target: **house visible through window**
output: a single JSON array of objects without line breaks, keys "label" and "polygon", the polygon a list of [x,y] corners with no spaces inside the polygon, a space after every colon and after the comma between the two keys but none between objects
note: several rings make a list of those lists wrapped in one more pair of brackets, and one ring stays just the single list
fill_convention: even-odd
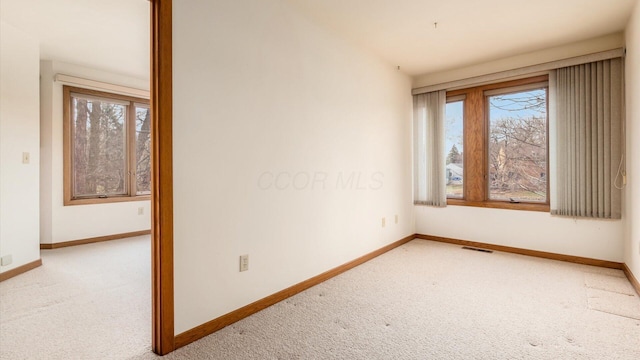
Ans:
[{"label": "house visible through window", "polygon": [[64,86],[65,156],[65,205],[75,204],[116,201],[139,200],[137,196],[150,194],[150,112],[148,100],[103,92]]},{"label": "house visible through window", "polygon": [[457,97],[448,99],[445,110],[445,147],[447,152],[446,161],[446,193],[448,198],[463,198],[464,194],[464,164],[463,159],[464,155],[463,134],[464,97]]},{"label": "house visible through window", "polygon": [[548,141],[547,108],[548,76],[540,76],[532,78],[451,91],[447,92],[447,104],[445,110],[446,184],[448,204],[549,211],[548,191]]}]

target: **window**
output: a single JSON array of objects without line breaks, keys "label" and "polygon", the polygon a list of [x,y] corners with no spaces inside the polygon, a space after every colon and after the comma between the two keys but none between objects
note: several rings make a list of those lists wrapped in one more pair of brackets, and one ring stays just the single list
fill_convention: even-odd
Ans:
[{"label": "window", "polygon": [[446,194],[448,198],[463,198],[464,194],[464,163],[463,159],[464,155],[463,135],[464,103],[464,96],[447,99],[447,103],[445,109],[445,147],[447,152],[446,161]]},{"label": "window", "polygon": [[445,111],[445,130],[447,153],[446,166],[448,204],[549,211],[548,188],[548,131],[547,110],[548,76],[537,77],[447,92],[447,103]]},{"label": "window", "polygon": [[547,171],[546,130],[547,126],[546,105],[547,92],[545,88],[536,88],[529,90],[513,90],[506,92],[502,89],[492,95],[487,96],[489,127],[488,149],[489,199],[493,200],[512,201],[545,202],[547,197],[546,175]]},{"label": "window", "polygon": [[150,111],[149,100],[91,90],[64,86],[64,149],[65,205],[138,200],[147,199],[150,192],[150,140]]}]

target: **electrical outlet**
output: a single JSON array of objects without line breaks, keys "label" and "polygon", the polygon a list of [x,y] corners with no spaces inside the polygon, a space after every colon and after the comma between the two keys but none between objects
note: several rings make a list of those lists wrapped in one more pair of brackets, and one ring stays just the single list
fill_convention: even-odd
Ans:
[{"label": "electrical outlet", "polygon": [[22,163],[25,164],[29,164],[30,162],[30,153],[28,152],[23,152],[22,155]]},{"label": "electrical outlet", "polygon": [[143,215],[144,213],[144,207],[139,207],[138,210],[138,215]]},{"label": "electrical outlet", "polygon": [[241,255],[240,258],[240,272],[247,271],[249,268],[249,256],[248,254],[246,255]]},{"label": "electrical outlet", "polygon": [[12,255],[10,254],[8,255],[2,256],[0,259],[0,266],[6,266],[11,264],[12,262]]},{"label": "electrical outlet", "polygon": [[399,220],[399,217],[396,213],[395,218],[395,224],[398,224]]},{"label": "electrical outlet", "polygon": [[383,227],[385,227],[386,223],[386,219],[384,216],[381,221],[382,228]]}]

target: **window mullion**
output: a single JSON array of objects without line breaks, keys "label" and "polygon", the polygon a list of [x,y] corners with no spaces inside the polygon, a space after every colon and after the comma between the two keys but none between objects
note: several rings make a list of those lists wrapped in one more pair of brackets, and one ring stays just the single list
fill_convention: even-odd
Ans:
[{"label": "window mullion", "polygon": [[127,145],[128,163],[129,171],[128,169],[129,189],[129,196],[136,196],[137,192],[137,188],[136,173],[137,169],[136,164],[136,109],[135,105],[132,101],[128,107],[128,111],[127,128],[128,132],[127,137]]},{"label": "window mullion", "polygon": [[482,92],[478,89],[474,89],[467,94],[465,105],[465,130],[464,132],[466,153],[470,155],[464,157],[465,167],[465,199],[469,201],[485,201],[486,186],[484,165],[485,163],[485,148],[484,144],[485,136],[485,124],[483,112],[484,98]]},{"label": "window mullion", "polygon": [[75,180],[74,172],[75,174],[75,166],[73,165],[75,161],[74,151],[75,127],[75,121],[76,113],[72,103],[73,100],[68,89],[65,88],[63,92],[63,101],[64,99],[63,109],[65,121],[64,122],[64,134],[63,138],[64,148],[64,175],[66,180],[65,183],[65,199],[70,199],[74,194]]}]

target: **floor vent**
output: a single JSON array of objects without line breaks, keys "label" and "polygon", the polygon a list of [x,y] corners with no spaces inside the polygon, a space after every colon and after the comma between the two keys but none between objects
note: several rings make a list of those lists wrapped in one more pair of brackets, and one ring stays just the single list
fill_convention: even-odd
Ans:
[{"label": "floor vent", "polygon": [[491,250],[484,249],[471,247],[465,246],[463,246],[462,249],[471,250],[482,252],[489,253],[493,253],[493,251]]}]

